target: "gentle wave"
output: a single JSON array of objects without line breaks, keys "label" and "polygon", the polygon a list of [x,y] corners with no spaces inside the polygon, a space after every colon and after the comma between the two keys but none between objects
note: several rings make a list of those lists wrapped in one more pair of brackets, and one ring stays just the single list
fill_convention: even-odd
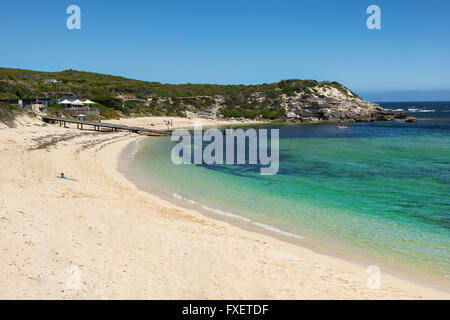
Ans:
[{"label": "gentle wave", "polygon": [[204,205],[201,205],[202,208],[208,211],[219,214],[235,218],[246,221],[247,222],[251,222],[251,220],[247,218],[241,216],[228,212],[222,211],[218,209],[211,208]]},{"label": "gentle wave", "polygon": [[258,226],[268,230],[276,232],[281,234],[299,239],[304,239],[306,238],[292,233],[286,232],[274,227],[264,224],[256,222],[253,221],[252,223]]},{"label": "gentle wave", "polygon": [[[218,214],[237,219],[242,220],[246,222],[251,223],[257,226],[267,230],[298,239],[304,239],[306,238],[292,233],[283,231],[279,229],[262,223],[256,222],[242,216],[238,215],[232,213],[209,207],[205,205],[201,205],[202,208],[207,211]],[[176,199],[185,201],[192,204],[196,204],[195,200],[188,199],[179,194],[175,192],[173,194],[172,192],[172,197],[176,198]]]},{"label": "gentle wave", "polygon": [[191,204],[196,204],[197,202],[193,200],[189,199],[186,198],[182,196],[175,192],[172,195],[172,197],[176,198],[176,199],[185,201]]},{"label": "gentle wave", "polygon": [[[428,109],[423,109],[409,108],[408,111],[413,113],[415,112],[419,112],[423,113],[428,112],[436,112],[436,110]],[[392,110],[395,111],[400,111],[403,109],[398,109],[396,110]]]},{"label": "gentle wave", "polygon": [[137,153],[139,149],[139,143],[145,138],[141,137],[138,137],[140,138],[137,138],[134,142],[135,145],[131,154],[131,158],[132,157],[134,158]]},{"label": "gentle wave", "polygon": [[176,193],[173,193],[172,196],[177,199],[181,200],[185,200],[185,198],[180,195]]},{"label": "gentle wave", "polygon": [[[211,208],[207,206],[203,205],[201,205],[202,208],[208,211],[219,214],[235,218],[243,220],[247,222],[251,222],[251,220],[241,216],[228,212],[222,211],[218,209]],[[191,204],[197,204],[197,202],[193,200],[189,199],[186,198],[175,192],[173,194],[172,192],[172,197],[177,199],[185,201]]]}]

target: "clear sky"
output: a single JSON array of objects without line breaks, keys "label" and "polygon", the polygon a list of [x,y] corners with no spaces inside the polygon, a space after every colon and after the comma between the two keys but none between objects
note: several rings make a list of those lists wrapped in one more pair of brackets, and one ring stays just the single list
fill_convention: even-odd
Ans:
[{"label": "clear sky", "polygon": [[[336,80],[372,100],[383,101],[387,94],[396,92],[400,100],[414,99],[415,92],[429,92],[437,100],[450,100],[450,1],[446,0],[344,0],[295,0],[291,1],[233,0],[137,1],[76,0],[30,1],[0,1],[0,24],[2,48],[0,52],[0,66],[47,71],[60,71],[69,68],[124,76],[138,79],[168,83],[188,83],[250,84],[274,82],[289,78]],[[370,30],[366,27],[367,7],[373,3],[381,8],[381,30]],[[68,30],[66,8],[74,3],[81,8],[81,30]]]}]

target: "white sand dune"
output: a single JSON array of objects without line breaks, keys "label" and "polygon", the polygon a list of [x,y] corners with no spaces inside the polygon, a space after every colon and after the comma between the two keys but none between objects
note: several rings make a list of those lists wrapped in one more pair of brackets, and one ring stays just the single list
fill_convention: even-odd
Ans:
[{"label": "white sand dune", "polygon": [[[449,294],[391,276],[382,274],[382,287],[375,290],[367,288],[366,268],[261,234],[245,231],[228,223],[210,219],[199,213],[182,208],[139,190],[117,171],[118,154],[127,144],[139,137],[130,133],[102,133],[62,128],[50,125],[44,126],[39,121],[22,118],[18,128],[0,130],[0,298],[5,299],[407,299],[450,298]],[[163,126],[162,118],[122,121],[126,124],[148,125],[153,121],[155,128]],[[72,266],[69,271],[79,270],[80,282],[79,290],[69,283],[77,273],[70,274],[67,269]],[[78,181],[68,181],[55,179],[60,172]],[[174,125],[187,125],[187,120],[176,119]]]}]

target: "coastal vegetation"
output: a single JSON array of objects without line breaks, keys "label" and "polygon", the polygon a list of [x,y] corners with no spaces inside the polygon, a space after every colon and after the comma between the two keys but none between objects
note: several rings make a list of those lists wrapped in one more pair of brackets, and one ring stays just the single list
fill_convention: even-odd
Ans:
[{"label": "coastal vegetation", "polygon": [[15,107],[11,105],[3,103],[0,102],[0,122],[8,127],[14,127],[15,111],[17,111]]},{"label": "coastal vegetation", "polygon": [[[18,69],[0,68],[0,99],[50,98],[51,99],[77,97],[83,97],[96,102],[102,117],[116,118],[122,116],[185,116],[187,112],[210,114],[214,112],[217,116],[228,118],[275,119],[284,117],[286,110],[283,104],[283,97],[299,96],[302,100],[319,99],[322,95],[320,88],[336,89],[347,97],[361,99],[355,94],[337,82],[291,79],[274,83],[254,85],[177,84],[165,84],[157,82],[149,82],[96,73],[68,70],[60,72],[42,72]],[[57,115],[64,115],[64,109],[52,103],[49,107],[49,113]]]}]

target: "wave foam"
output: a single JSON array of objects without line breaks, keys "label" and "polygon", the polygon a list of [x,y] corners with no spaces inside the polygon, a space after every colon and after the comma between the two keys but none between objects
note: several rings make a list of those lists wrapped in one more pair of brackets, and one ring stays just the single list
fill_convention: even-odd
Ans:
[{"label": "wave foam", "polygon": [[137,138],[134,142],[135,145],[131,154],[132,157],[135,158],[135,156],[139,149],[139,144],[144,138],[145,137],[141,137]]},{"label": "wave foam", "polygon": [[241,216],[228,212],[222,211],[218,209],[211,208],[204,205],[201,206],[201,207],[206,210],[211,212],[227,216],[235,218],[246,221],[247,222],[251,222],[251,220],[247,218]]},{"label": "wave foam", "polygon": [[283,231],[277,228],[264,224],[256,222],[253,221],[253,225],[254,224],[265,229],[291,237],[293,237],[299,239],[304,239],[306,238],[292,233]]},{"label": "wave foam", "polygon": [[417,112],[422,113],[430,112],[434,112],[437,110],[427,109],[421,109],[411,108],[409,109],[408,110],[408,111],[413,113]]},{"label": "wave foam", "polygon": [[[281,234],[287,236],[299,239],[304,239],[306,238],[292,233],[283,231],[277,228],[261,223],[253,221],[245,217],[229,212],[209,207],[205,205],[200,206],[205,210],[213,213],[218,214],[237,219],[250,223],[267,230]],[[188,199],[179,194],[175,192],[171,196],[177,199],[185,201],[191,204],[198,204],[194,200]]]},{"label": "wave foam", "polygon": [[172,197],[173,197],[180,200],[186,200],[186,199],[177,193],[175,192],[176,193],[172,193]]}]

